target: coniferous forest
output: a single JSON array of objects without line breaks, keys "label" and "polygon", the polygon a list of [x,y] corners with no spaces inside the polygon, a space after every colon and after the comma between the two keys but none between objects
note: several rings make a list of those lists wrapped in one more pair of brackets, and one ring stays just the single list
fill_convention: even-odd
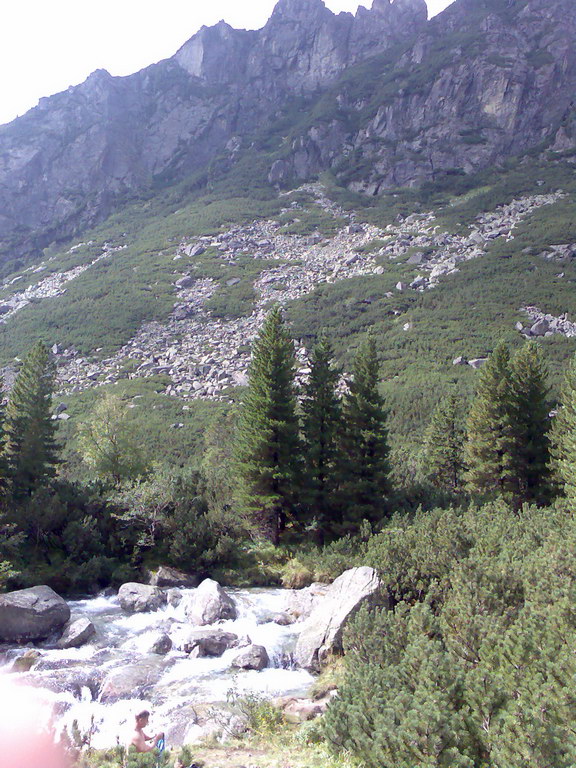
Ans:
[{"label": "coniferous forest", "polygon": [[361,610],[346,635],[344,667],[338,666],[339,695],[315,729],[336,754],[344,750],[369,768],[428,766],[572,766],[576,755],[576,738],[572,729],[576,671],[573,649],[576,533],[573,512],[576,431],[574,362],[567,369],[560,402],[552,411],[546,366],[538,343],[528,342],[513,353],[500,343],[479,373],[476,395],[469,404],[454,390],[440,402],[424,435],[412,486],[398,485],[389,444],[387,405],[379,390],[379,363],[373,339],[368,336],[357,352],[349,375],[335,366],[330,340],[322,335],[311,352],[309,376],[297,384],[293,341],[280,309],[270,312],[253,348],[248,386],[240,403],[211,429],[200,468],[157,469],[147,464],[130,429],[122,400],[103,396],[79,431],[88,483],[70,479],[53,417],[54,368],[47,348],[37,344],[24,359],[3,412],[1,578],[6,589],[42,582],[74,595],[137,577],[160,562],[234,583],[299,585],[332,578],[353,565],[371,565],[384,584],[377,604]]}]

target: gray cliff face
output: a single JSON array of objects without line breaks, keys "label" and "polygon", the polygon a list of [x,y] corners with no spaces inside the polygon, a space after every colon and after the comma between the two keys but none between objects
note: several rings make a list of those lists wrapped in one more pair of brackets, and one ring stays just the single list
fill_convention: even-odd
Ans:
[{"label": "gray cliff face", "polygon": [[280,0],[268,24],[257,32],[234,30],[222,21],[213,28],[203,28],[171,58],[126,78],[114,78],[104,71],[97,71],[82,84],[40,102],[39,106],[7,126],[0,127],[0,250],[9,258],[19,256],[59,238],[68,236],[108,215],[120,198],[148,187],[153,179],[175,180],[211,161],[236,135],[249,133],[265,125],[290,96],[308,93],[333,82],[346,67],[424,26],[426,19],[425,0],[377,0],[373,12],[334,15],[321,0]]},{"label": "gray cliff face", "polygon": [[[386,71],[393,84],[371,100],[358,100],[347,86],[338,88],[337,98],[349,119],[318,123],[294,141],[291,154],[271,167],[270,181],[278,184],[291,177],[304,178],[331,166],[351,189],[375,195],[389,187],[418,185],[453,170],[469,173],[541,145],[558,151],[575,147],[574,98],[576,91],[576,51],[573,42],[576,31],[576,7],[571,0],[508,0],[500,4],[507,12],[478,14],[479,5],[496,5],[492,0],[463,0],[429,23],[427,30]],[[360,128],[354,132],[345,128],[353,115],[361,115]]]},{"label": "gray cliff face", "polygon": [[321,0],[280,0],[265,28],[257,31],[235,30],[223,22],[201,30],[171,58],[126,78],[114,78],[104,71],[97,71],[82,84],[40,102],[39,106],[0,130],[0,259],[26,255],[56,239],[69,236],[108,215],[120,201],[157,183],[169,184],[226,153],[233,159],[243,139],[264,131],[295,96],[313,105],[323,99],[336,105],[295,135],[281,157],[270,160],[270,182],[280,185],[293,178],[309,178],[330,167],[349,188],[375,195],[393,185],[415,185],[453,168],[469,172],[545,142],[559,151],[574,146],[572,102],[576,88],[576,56],[572,42],[576,33],[576,10],[572,0],[459,0],[439,17],[428,22],[425,0],[374,0],[372,8],[334,15]]}]

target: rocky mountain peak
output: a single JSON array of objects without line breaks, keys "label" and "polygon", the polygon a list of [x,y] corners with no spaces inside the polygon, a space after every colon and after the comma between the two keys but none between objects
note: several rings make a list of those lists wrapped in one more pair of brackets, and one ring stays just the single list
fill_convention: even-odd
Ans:
[{"label": "rocky mountain peak", "polygon": [[271,17],[268,23],[273,23],[279,20],[304,20],[317,17],[319,14],[324,15],[332,15],[332,12],[327,9],[323,0],[278,0]]},{"label": "rocky mountain peak", "polygon": [[403,15],[412,17],[413,21],[422,23],[426,21],[428,17],[428,10],[425,0],[373,0],[371,12],[387,16],[393,15],[398,16]]},{"label": "rocky mountain peak", "polygon": [[[573,41],[576,30],[575,0],[459,0],[428,23],[426,0],[373,0],[371,9],[360,7],[356,13],[333,14],[322,0],[279,0],[268,23],[258,31],[236,30],[223,21],[212,27],[203,27],[171,58],[126,78],[117,78],[99,69],[84,83],[42,101],[39,107],[0,129],[0,252],[6,260],[30,253],[108,216],[117,201],[157,181],[163,185],[209,166],[216,156],[230,156],[230,142],[242,148],[244,138],[265,134],[298,98],[310,111],[293,119],[308,121],[279,156],[270,156],[268,181],[275,185],[335,168],[350,189],[375,195],[392,186],[418,185],[452,169],[465,174],[548,141],[557,150],[571,149],[576,140],[576,118],[573,104],[576,81],[576,58]],[[314,100],[326,96],[315,118]],[[358,62],[369,66],[353,71]]]}]

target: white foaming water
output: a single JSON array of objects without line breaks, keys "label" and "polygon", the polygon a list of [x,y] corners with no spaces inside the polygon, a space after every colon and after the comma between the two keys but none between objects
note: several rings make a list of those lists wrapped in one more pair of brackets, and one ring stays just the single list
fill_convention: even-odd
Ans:
[{"label": "white foaming water", "polygon": [[[280,626],[272,620],[286,609],[291,591],[275,589],[229,590],[236,604],[239,618],[201,629],[217,628],[238,635],[240,645],[254,644],[265,646],[270,659],[270,666],[260,672],[231,669],[231,662],[239,652],[238,648],[228,650],[221,657],[191,658],[180,649],[192,626],[185,615],[185,606],[194,590],[182,590],[183,599],[178,607],[168,606],[158,611],[128,615],[121,610],[116,597],[99,597],[70,603],[73,618],[86,615],[93,623],[97,632],[89,643],[79,649],[59,650],[39,649],[41,657],[33,671],[13,676],[42,690],[42,694],[54,703],[58,726],[69,730],[75,720],[82,732],[92,731],[92,746],[102,748],[125,742],[130,733],[135,712],[148,708],[154,715],[150,730],[166,730],[171,744],[183,739],[182,733],[194,734],[194,706],[225,701],[231,688],[240,693],[255,693],[268,697],[305,694],[313,679],[307,671],[293,668],[290,660],[301,625]],[[155,639],[164,632],[173,640],[173,650],[164,656],[151,653],[150,649]],[[8,653],[8,666],[24,649]]]}]

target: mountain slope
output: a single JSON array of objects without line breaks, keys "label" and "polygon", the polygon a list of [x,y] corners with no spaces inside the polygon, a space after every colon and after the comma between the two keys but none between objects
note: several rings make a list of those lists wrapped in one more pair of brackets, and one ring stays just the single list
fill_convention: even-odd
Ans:
[{"label": "mountain slope", "polygon": [[81,85],[42,101],[38,107],[0,130],[0,247],[8,256],[19,255],[73,232],[106,216],[123,196],[182,178],[186,173],[206,166],[218,153],[226,151],[234,157],[243,139],[270,122],[289,97],[307,95],[332,82],[350,64],[385,48],[397,40],[415,34],[426,22],[425,0],[399,0],[391,6],[387,0],[376,0],[372,12],[362,8],[355,18],[350,14],[333,15],[320,0],[280,0],[266,26],[258,32],[235,31],[223,22],[212,28],[202,28],[174,57],[126,78],[114,78],[104,71],[96,71]]},{"label": "mountain slope", "polygon": [[202,29],[171,58],[126,78],[114,78],[103,71],[96,72],[83,84],[41,102],[37,108],[0,130],[0,252],[5,260],[25,255],[103,219],[125,198],[170,185],[197,171],[206,184],[214,167],[228,170],[256,149],[269,153],[263,172],[271,184],[288,185],[330,169],[347,188],[378,195],[387,188],[433,182],[446,173],[469,173],[544,144],[563,150],[574,146],[573,103],[576,86],[576,55],[572,43],[576,30],[576,9],[570,0],[460,0],[427,24],[425,0],[375,0],[371,11],[359,7],[357,15],[331,13],[321,0],[280,0],[265,28],[256,32],[234,30],[224,23]]},{"label": "mountain slope", "polygon": [[[26,225],[3,222],[6,241],[12,241],[0,291],[0,359],[10,380],[13,359],[39,338],[55,348],[61,391],[73,415],[68,431],[103,389],[114,389],[130,400],[136,420],[155,410],[155,431],[177,460],[191,445],[174,425],[185,424],[196,446],[201,437],[193,419],[203,424],[237,397],[236,388],[245,384],[250,342],[272,302],[284,305],[298,343],[301,376],[306,376],[307,350],[323,327],[334,340],[338,357],[345,369],[365,332],[372,328],[378,342],[394,440],[414,443],[438,398],[454,382],[465,393],[473,391],[477,370],[465,362],[486,356],[502,336],[516,346],[543,317],[538,333],[557,383],[563,363],[575,350],[576,282],[576,150],[572,145],[573,49],[566,45],[575,10],[563,0],[543,5],[541,0],[462,0],[425,26],[419,1],[377,2],[371,12],[334,16],[317,0],[284,0],[261,32],[237,32],[223,25],[203,30],[172,59],[122,80],[97,72],[86,84],[56,97],[4,129],[3,138],[17,136],[21,163],[1,193],[30,217]],[[31,246],[78,230],[76,237],[33,253]],[[69,210],[63,200],[64,184],[78,184]],[[376,41],[377,18],[395,37]],[[277,50],[276,67],[257,68]],[[26,150],[39,142],[36,160],[26,161]],[[38,166],[56,187],[37,181]],[[19,183],[22,195],[12,198],[9,185]],[[392,20],[407,27],[401,41]],[[385,137],[395,129],[396,143]]]}]

